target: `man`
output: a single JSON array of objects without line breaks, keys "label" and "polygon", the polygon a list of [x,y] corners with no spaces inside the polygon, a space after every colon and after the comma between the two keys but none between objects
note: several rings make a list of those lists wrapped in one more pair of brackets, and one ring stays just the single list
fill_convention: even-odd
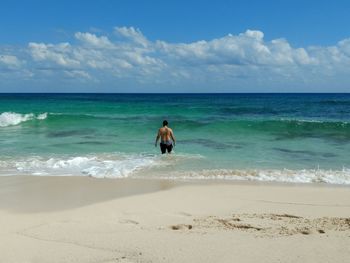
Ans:
[{"label": "man", "polygon": [[160,128],[157,135],[155,143],[155,147],[157,147],[157,145],[159,138],[161,138],[160,147],[162,154],[166,153],[166,151],[169,153],[171,153],[173,147],[175,147],[175,142],[176,142],[172,129],[168,127],[168,123],[167,120],[164,120],[163,123],[163,127]]}]

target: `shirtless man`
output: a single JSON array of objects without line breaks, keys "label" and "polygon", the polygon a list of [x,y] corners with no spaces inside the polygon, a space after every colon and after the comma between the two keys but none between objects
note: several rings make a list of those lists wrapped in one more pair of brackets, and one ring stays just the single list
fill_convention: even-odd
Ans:
[{"label": "shirtless man", "polygon": [[167,126],[168,124],[168,123],[165,119],[163,122],[163,127],[159,129],[156,139],[155,143],[155,147],[157,147],[157,145],[159,138],[161,138],[160,147],[162,154],[166,153],[166,151],[169,153],[171,153],[173,147],[175,147],[175,142],[176,142],[172,129]]}]

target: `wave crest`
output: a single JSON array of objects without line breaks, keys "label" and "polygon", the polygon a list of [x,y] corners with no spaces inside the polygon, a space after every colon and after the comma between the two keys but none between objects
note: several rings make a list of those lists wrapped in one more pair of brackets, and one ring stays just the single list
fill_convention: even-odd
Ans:
[{"label": "wave crest", "polygon": [[90,176],[100,178],[119,178],[126,177],[139,170],[152,167],[156,165],[161,165],[161,160],[155,156],[115,154],[101,154],[99,155],[75,156],[56,156],[48,157],[36,156],[26,157],[22,159],[14,159],[0,160],[0,174],[7,175],[25,174],[30,175],[79,176]]},{"label": "wave crest", "polygon": [[42,120],[46,119],[48,114],[46,113],[44,113],[36,115],[32,113],[27,114],[23,114],[12,112],[4,112],[0,114],[0,127],[14,126],[27,121],[36,119],[38,120]]},{"label": "wave crest", "polygon": [[[301,169],[297,170],[287,169],[213,169],[193,170],[193,168],[183,170],[183,164],[204,158],[202,155],[180,154],[164,155],[146,154],[105,153],[103,154],[94,154],[82,156],[58,156],[60,155],[46,157],[40,156],[32,156],[20,158],[16,158],[6,157],[0,161],[0,176],[19,175],[71,176],[90,176],[98,178],[123,178],[128,177],[148,179],[194,180],[230,180],[293,183],[322,183],[327,184],[350,185],[350,168],[345,168],[332,170],[328,169]],[[179,164],[181,171],[175,168],[175,164]]]}]

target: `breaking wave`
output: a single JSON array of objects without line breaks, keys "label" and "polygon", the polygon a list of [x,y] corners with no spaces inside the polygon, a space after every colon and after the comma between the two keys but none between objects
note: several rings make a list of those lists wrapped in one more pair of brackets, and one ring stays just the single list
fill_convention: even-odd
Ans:
[{"label": "breaking wave", "polygon": [[32,113],[27,114],[23,114],[12,112],[4,112],[0,114],[0,127],[14,126],[24,122],[36,119],[37,120],[42,120],[46,119],[48,114],[46,113],[44,113],[36,115]]},{"label": "breaking wave", "polygon": [[0,160],[0,176],[17,175],[31,175],[54,176],[90,176],[98,178],[123,178],[128,177],[142,170],[150,169],[155,167],[171,165],[176,163],[195,158],[202,158],[198,155],[186,155],[188,154],[163,156],[151,154],[135,154],[113,153],[104,154],[79,156],[54,156],[50,157],[34,156],[21,158]]},{"label": "breaking wave", "polygon": [[201,170],[192,166],[185,168],[189,163],[193,164],[197,161],[206,161],[203,156],[195,154],[179,154],[163,155],[142,153],[138,154],[114,153],[104,153],[79,156],[73,156],[59,155],[47,157],[41,156],[36,156],[9,158],[4,158],[0,159],[0,176],[21,175],[50,176],[89,176],[99,178],[124,178],[128,177],[132,178],[153,179],[188,180],[230,180],[293,183],[318,183],[344,185],[350,185],[350,168],[345,168],[333,170],[329,169],[253,169],[205,169]]}]

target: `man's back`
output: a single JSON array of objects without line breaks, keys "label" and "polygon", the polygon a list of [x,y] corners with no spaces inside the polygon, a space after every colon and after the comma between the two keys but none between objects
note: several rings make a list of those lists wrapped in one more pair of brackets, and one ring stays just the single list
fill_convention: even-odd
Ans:
[{"label": "man's back", "polygon": [[161,127],[159,130],[159,132],[161,139],[162,142],[166,142],[171,140],[172,138],[172,129],[167,127],[166,125],[165,127]]},{"label": "man's back", "polygon": [[157,141],[158,143],[159,137],[161,139],[160,146],[162,154],[163,154],[167,151],[169,154],[172,150],[173,146],[175,146],[175,138],[172,129],[167,126],[168,124],[168,123],[165,119],[163,122],[163,127],[159,128],[158,133],[156,139],[155,146],[157,146]]}]

